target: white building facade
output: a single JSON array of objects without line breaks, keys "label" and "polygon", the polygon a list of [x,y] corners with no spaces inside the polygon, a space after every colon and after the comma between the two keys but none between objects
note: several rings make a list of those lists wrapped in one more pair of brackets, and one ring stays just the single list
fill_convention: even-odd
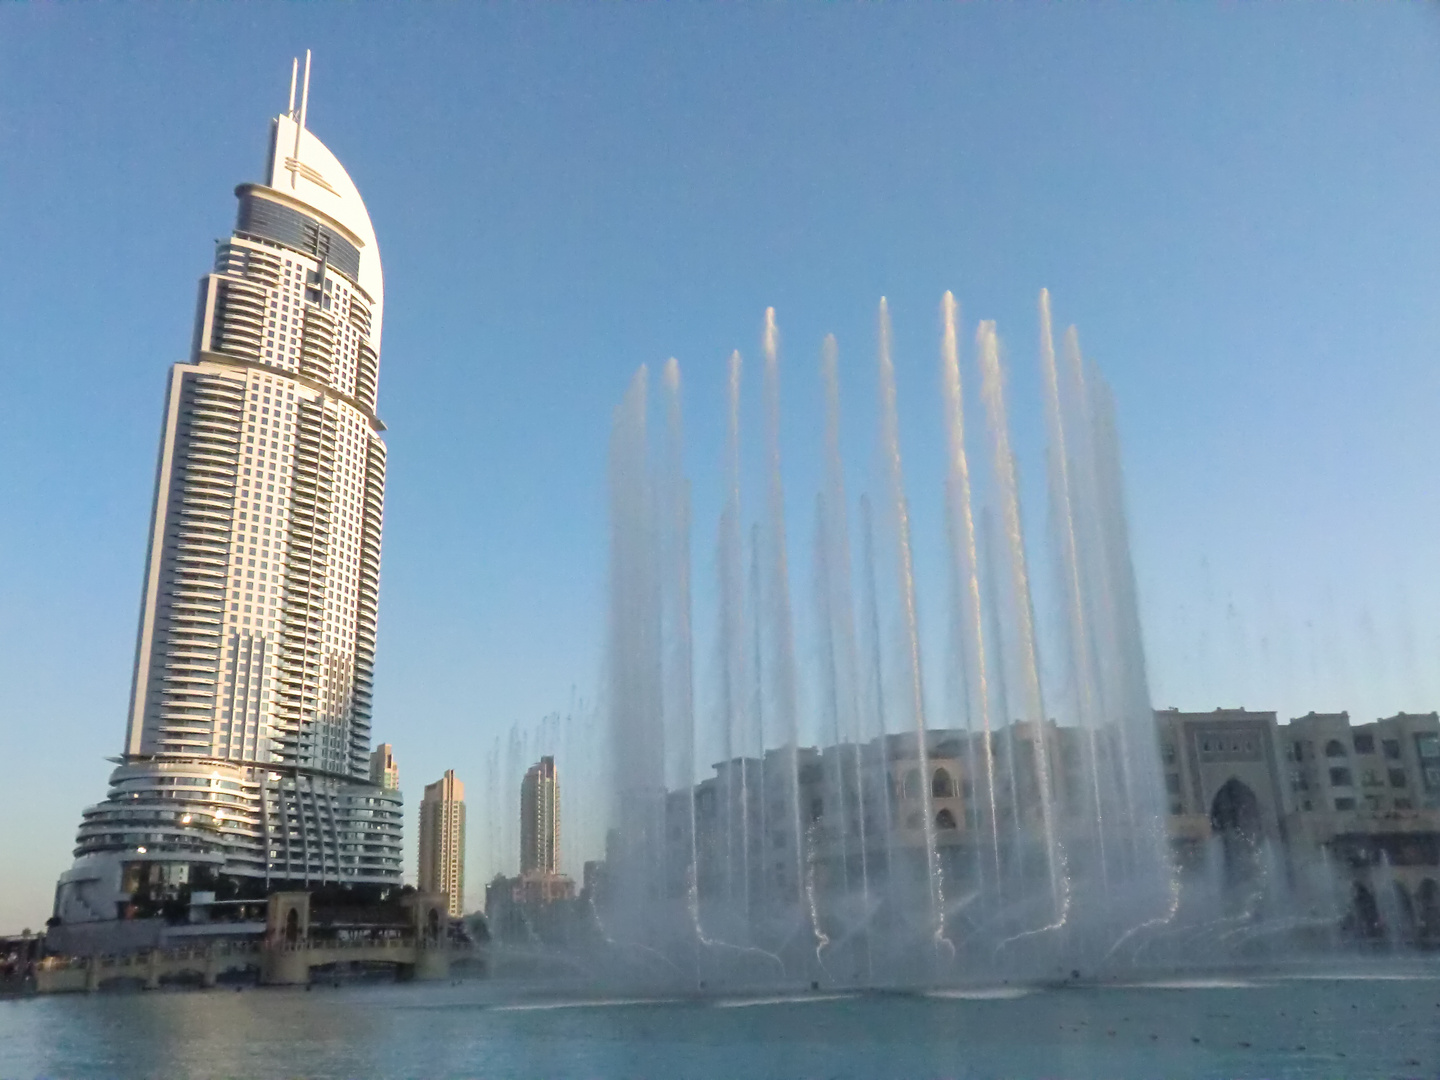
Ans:
[{"label": "white building facade", "polygon": [[297,110],[292,82],[291,108],[273,121],[265,182],[240,185],[237,224],[200,286],[190,360],[172,367],[168,380],[130,709],[124,747],[106,799],[83,813],[73,865],[57,886],[56,915],[65,923],[142,915],[205,887],[253,894],[281,887],[400,884],[402,796],[370,781],[370,747],[386,452],[376,405],[383,302],[382,266],[369,214],[346,170],[304,125],[308,91]]}]

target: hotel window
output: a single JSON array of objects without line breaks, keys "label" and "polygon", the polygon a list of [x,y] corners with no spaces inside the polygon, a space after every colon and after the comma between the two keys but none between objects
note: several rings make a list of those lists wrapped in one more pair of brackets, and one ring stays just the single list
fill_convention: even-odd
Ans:
[{"label": "hotel window", "polygon": [[1374,739],[1373,735],[1367,734],[1356,734],[1353,738],[1354,749],[1357,754],[1373,754],[1375,751]]},{"label": "hotel window", "polygon": [[1352,786],[1352,775],[1348,768],[1337,767],[1329,769],[1329,779],[1331,786]]},{"label": "hotel window", "polygon": [[1336,811],[1353,811],[1355,807],[1355,800],[1352,798],[1336,798],[1334,801]]}]

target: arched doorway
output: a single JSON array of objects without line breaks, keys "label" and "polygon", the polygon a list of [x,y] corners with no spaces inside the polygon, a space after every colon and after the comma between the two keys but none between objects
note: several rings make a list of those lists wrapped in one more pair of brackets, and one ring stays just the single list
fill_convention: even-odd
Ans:
[{"label": "arched doorway", "polygon": [[955,784],[948,770],[942,767],[937,769],[934,774],[932,784],[932,798],[951,798],[955,796]]},{"label": "arched doorway", "polygon": [[1252,789],[1232,776],[1219,790],[1212,801],[1210,814],[1212,830],[1218,834],[1232,833],[1248,838],[1252,844],[1258,842],[1262,833],[1261,817],[1259,803]]},{"label": "arched doorway", "polygon": [[294,943],[298,941],[299,935],[299,915],[298,910],[292,907],[287,914],[285,924],[285,940],[289,943]]},{"label": "arched doorway", "polygon": [[1252,789],[1237,778],[1231,777],[1219,789],[1211,803],[1210,822],[1212,833],[1219,839],[1224,862],[1225,877],[1232,883],[1247,880],[1258,873],[1260,848],[1264,833],[1259,801]]}]

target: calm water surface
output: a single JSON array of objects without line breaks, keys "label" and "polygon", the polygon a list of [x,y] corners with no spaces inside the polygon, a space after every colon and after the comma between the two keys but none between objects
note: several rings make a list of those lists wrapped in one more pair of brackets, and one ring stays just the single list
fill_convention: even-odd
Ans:
[{"label": "calm water surface", "polygon": [[73,995],[0,1002],[0,1078],[256,1077],[713,1078],[1017,1078],[1440,1077],[1440,971],[1395,977],[1234,978],[1068,989],[1006,987],[910,994],[808,994],[697,1000],[500,999],[497,985],[477,982],[456,986],[366,985],[305,991],[260,989]]}]

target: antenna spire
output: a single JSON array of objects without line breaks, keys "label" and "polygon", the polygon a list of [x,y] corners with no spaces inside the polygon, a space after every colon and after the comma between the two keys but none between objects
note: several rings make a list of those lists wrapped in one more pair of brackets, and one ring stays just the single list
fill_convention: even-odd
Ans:
[{"label": "antenna spire", "polygon": [[289,102],[287,112],[287,116],[294,118],[298,71],[298,57],[292,60],[292,76],[290,85]]},{"label": "antenna spire", "polygon": [[[295,167],[291,169],[292,189],[297,186],[300,160],[301,137],[305,127],[308,102],[311,60],[311,51],[307,49],[300,109],[295,132],[295,140],[292,158]],[[292,70],[291,115],[293,119],[294,99],[294,73],[298,68],[298,57]]]},{"label": "antenna spire", "polygon": [[304,75],[303,90],[301,100],[299,125],[302,130],[305,126],[307,113],[311,63],[311,51],[307,49]]}]

